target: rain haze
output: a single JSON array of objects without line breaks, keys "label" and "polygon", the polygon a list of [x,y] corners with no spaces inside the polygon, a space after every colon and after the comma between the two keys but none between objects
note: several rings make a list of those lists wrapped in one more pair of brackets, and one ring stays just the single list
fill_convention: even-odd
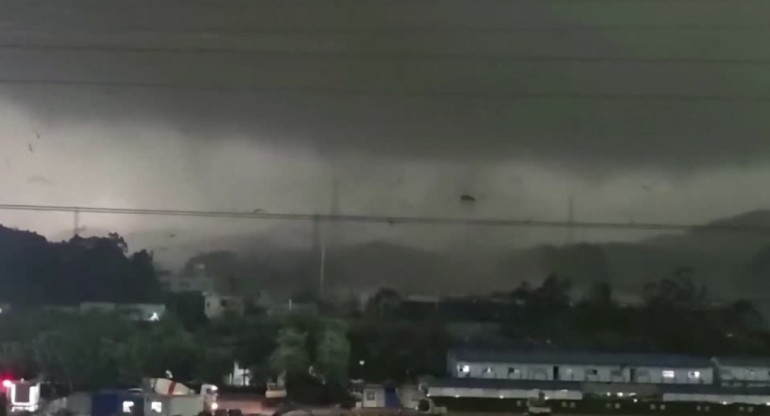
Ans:
[{"label": "rain haze", "polygon": [[[766,1],[670,0],[411,1],[137,0],[0,0],[0,93],[1,203],[14,204],[239,211],[275,213],[337,213],[365,215],[598,221],[602,222],[698,224],[768,208],[770,195],[761,191],[770,177],[769,54],[763,41],[770,27],[770,5]],[[324,239],[341,246],[375,242],[433,253],[460,253],[453,260],[509,286],[527,278],[542,278],[547,268],[509,252],[543,244],[654,240],[659,248],[667,245],[651,231],[340,224],[323,228]],[[124,233],[134,248],[149,247],[173,269],[192,254],[247,245],[285,246],[288,251],[311,244],[313,224],[234,220],[81,214],[76,225],[69,213],[1,211],[0,223],[66,239],[76,226],[93,233]],[[464,290],[474,283],[461,276],[445,276]],[[503,273],[500,252],[515,258]],[[746,259],[741,257],[712,268],[720,271]],[[666,258],[661,270],[680,262]]]}]

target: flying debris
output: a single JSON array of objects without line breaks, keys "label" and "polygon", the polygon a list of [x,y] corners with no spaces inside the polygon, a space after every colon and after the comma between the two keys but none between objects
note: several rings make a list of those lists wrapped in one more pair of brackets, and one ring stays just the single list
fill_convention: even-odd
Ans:
[{"label": "flying debris", "polygon": [[30,144],[29,142],[28,147],[30,153],[34,153],[34,151],[33,147],[31,143]]},{"label": "flying debris", "polygon": [[460,201],[463,202],[472,202],[470,203],[476,202],[476,198],[474,196],[467,194],[462,194],[460,197]]}]

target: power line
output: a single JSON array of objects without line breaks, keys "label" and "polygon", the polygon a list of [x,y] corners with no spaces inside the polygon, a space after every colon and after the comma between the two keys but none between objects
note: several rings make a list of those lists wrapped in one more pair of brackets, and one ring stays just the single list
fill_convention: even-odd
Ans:
[{"label": "power line", "polygon": [[393,225],[405,224],[447,226],[514,227],[555,228],[572,227],[590,229],[664,230],[673,231],[719,231],[741,233],[770,233],[770,226],[758,225],[715,224],[700,225],[667,223],[631,223],[526,219],[490,218],[437,217],[417,216],[394,216],[351,214],[272,213],[260,211],[249,212],[245,211],[191,210],[96,207],[23,204],[0,204],[0,210],[15,211],[83,213],[121,215],[140,215],[182,217],[246,219],[263,220],[345,222],[350,223],[367,223]]},{"label": "power line", "polygon": [[502,54],[434,53],[426,52],[417,53],[328,51],[319,52],[311,51],[270,51],[231,47],[168,47],[93,45],[65,45],[18,43],[0,43],[0,49],[19,50],[68,51],[78,51],[112,53],[154,53],[165,54],[170,53],[193,54],[223,54],[246,55],[273,58],[345,59],[358,60],[435,60],[507,62],[517,63],[526,62],[548,62],[561,63],[566,62],[589,63],[634,63],[667,64],[721,65],[740,65],[763,66],[770,65],[770,58],[698,58],[678,57],[658,58],[631,57],[589,56],[547,55],[520,54],[518,55]]},{"label": "power line", "polygon": [[99,27],[86,30],[79,29],[75,30],[61,26],[52,30],[50,26],[33,28],[27,25],[17,27],[4,25],[0,31],[20,31],[24,34],[73,35],[171,35],[202,36],[218,35],[237,36],[271,35],[364,35],[399,34],[403,35],[424,34],[503,35],[525,32],[622,32],[627,31],[654,32],[770,32],[770,25],[706,25],[696,24],[686,25],[628,24],[604,25],[586,24],[588,25],[536,26],[442,26],[432,27],[404,25],[400,26],[360,27],[351,26],[343,27],[308,27],[296,26],[244,27],[238,28],[218,26],[187,28],[159,28],[136,26],[119,26]]},{"label": "power line", "polygon": [[[356,6],[386,5],[390,4],[397,5],[406,5],[425,4],[445,7],[451,3],[467,4],[467,0],[293,0],[289,1],[283,0],[164,0],[161,4],[156,0],[125,0],[121,1],[89,0],[0,0],[0,5],[40,5],[45,3],[58,5],[65,4],[95,4],[101,6],[136,4],[167,5],[200,6],[216,6],[221,7],[231,5],[239,6],[272,3],[281,3],[281,7],[288,4],[291,8],[296,6],[305,7],[310,6],[325,7],[350,7],[351,5],[345,3],[352,3]],[[539,0],[477,0],[476,3],[496,4],[529,3],[565,3],[569,4],[580,3],[594,3],[598,2],[611,3],[663,3],[669,5],[674,1],[668,0]],[[732,5],[727,0],[678,0],[679,3],[688,3],[696,5],[700,3],[722,3]],[[764,1],[755,0],[754,3],[764,3]],[[749,0],[742,3],[750,3]]]},{"label": "power line", "polygon": [[290,86],[240,85],[203,85],[134,81],[107,81],[36,79],[22,79],[0,78],[0,84],[9,85],[40,86],[113,88],[154,89],[207,92],[318,95],[365,97],[415,98],[434,99],[465,99],[470,98],[496,100],[583,100],[606,101],[659,101],[682,102],[706,102],[736,104],[770,104],[770,96],[765,95],[745,96],[706,94],[701,95],[683,94],[623,94],[601,93],[563,92],[470,91],[432,90],[407,90],[361,89],[333,87]]}]

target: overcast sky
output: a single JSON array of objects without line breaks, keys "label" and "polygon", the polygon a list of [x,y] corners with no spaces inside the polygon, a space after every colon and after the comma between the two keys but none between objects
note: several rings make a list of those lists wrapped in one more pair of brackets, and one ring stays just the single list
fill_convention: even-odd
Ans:
[{"label": "overcast sky", "polygon": [[[769,206],[770,194],[762,192],[770,178],[769,51],[765,46],[770,6],[765,0],[551,0],[403,1],[399,0],[187,1],[0,0],[0,130],[2,203],[315,212],[329,210],[333,177],[338,177],[339,205],[342,212],[393,215],[503,216],[551,219],[566,219],[567,199],[574,194],[577,218],[586,220],[696,222]],[[0,212],[0,222],[52,233],[72,226],[68,215]],[[92,226],[125,230],[168,224],[172,220],[90,217]],[[473,210],[458,202],[464,192],[478,198]]]}]

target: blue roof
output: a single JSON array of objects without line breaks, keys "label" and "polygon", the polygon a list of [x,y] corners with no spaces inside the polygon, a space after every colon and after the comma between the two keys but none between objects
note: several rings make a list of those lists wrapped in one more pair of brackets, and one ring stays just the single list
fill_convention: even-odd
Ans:
[{"label": "blue roof", "polygon": [[750,356],[735,356],[731,357],[716,357],[714,360],[723,366],[750,367],[770,367],[770,357]]},{"label": "blue roof", "polygon": [[564,351],[528,350],[508,351],[494,351],[460,349],[449,352],[449,357],[457,361],[500,363],[564,364],[589,365],[638,366],[702,368],[711,367],[713,364],[709,358],[695,356],[671,354],[638,354]]}]

